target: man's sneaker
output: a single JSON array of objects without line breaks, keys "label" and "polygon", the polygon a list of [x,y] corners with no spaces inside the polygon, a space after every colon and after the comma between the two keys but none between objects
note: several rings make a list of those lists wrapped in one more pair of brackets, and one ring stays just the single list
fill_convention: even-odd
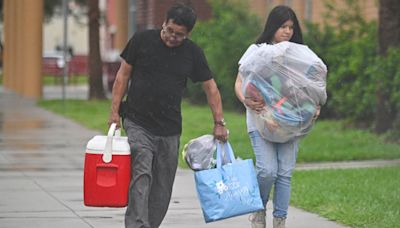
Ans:
[{"label": "man's sneaker", "polygon": [[264,210],[260,211],[258,211],[251,214],[250,213],[249,219],[251,223],[251,227],[254,228],[266,228],[266,211]]},{"label": "man's sneaker", "polygon": [[273,228],[285,228],[285,222],[286,218],[284,217],[281,218],[275,217],[273,219]]}]

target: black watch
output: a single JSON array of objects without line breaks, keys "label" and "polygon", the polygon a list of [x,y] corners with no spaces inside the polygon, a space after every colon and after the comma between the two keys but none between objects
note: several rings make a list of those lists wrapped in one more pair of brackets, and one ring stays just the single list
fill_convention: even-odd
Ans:
[{"label": "black watch", "polygon": [[214,124],[217,125],[226,126],[226,123],[224,119],[222,119],[218,121],[214,121]]}]

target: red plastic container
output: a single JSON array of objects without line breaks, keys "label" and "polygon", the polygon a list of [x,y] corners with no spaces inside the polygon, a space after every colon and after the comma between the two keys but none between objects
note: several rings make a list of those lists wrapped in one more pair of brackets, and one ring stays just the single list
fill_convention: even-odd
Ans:
[{"label": "red plastic container", "polygon": [[126,207],[128,200],[128,193],[131,174],[131,167],[130,148],[126,137],[120,137],[120,131],[116,131],[118,136],[113,136],[115,130],[115,126],[111,126],[109,131],[108,136],[95,136],[88,142],[85,155],[84,174],[84,205],[98,207]]}]

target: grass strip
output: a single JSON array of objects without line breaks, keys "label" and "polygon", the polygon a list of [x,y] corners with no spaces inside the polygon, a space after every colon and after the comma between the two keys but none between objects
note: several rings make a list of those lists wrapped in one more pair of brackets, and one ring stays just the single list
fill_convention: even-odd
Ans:
[{"label": "grass strip", "polygon": [[299,171],[295,172],[292,181],[292,190],[291,203],[295,206],[313,212],[317,213],[329,219],[334,220],[352,227],[363,228],[386,228],[399,227],[400,219],[400,166],[393,166],[395,167],[333,170],[325,170]]},{"label": "grass strip", "polygon": [[[310,134],[301,141],[298,162],[305,162],[345,161],[352,160],[389,159],[400,158],[400,145],[396,144],[387,144],[379,137],[366,131],[348,128],[344,128],[342,122],[338,121],[323,120],[319,120]],[[106,134],[108,128],[107,123],[110,107],[110,101],[98,101],[68,100],[63,103],[62,100],[41,100],[39,105],[49,110],[72,119],[89,128],[101,131]],[[196,106],[183,102],[182,106],[183,126],[183,130],[181,140],[181,148],[191,139],[198,137],[205,134],[212,134],[213,126],[212,116],[208,106]],[[236,155],[242,158],[254,158],[246,128],[245,115],[234,112],[225,111],[225,116],[230,132],[230,140]]]}]

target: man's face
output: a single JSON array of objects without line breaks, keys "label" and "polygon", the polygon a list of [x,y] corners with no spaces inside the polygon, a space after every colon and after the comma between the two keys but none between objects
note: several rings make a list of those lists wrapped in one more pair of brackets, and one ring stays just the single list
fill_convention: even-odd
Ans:
[{"label": "man's face", "polygon": [[189,33],[186,27],[181,25],[178,25],[173,22],[173,20],[169,20],[168,22],[164,22],[162,28],[161,33],[161,37],[163,41],[168,47],[173,48],[171,47],[176,47],[182,44],[182,43],[187,37]]}]

